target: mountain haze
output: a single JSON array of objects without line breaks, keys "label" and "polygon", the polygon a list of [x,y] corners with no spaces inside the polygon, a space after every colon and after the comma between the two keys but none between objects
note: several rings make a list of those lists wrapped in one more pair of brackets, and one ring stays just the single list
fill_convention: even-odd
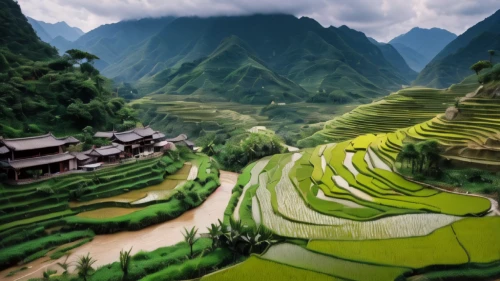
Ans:
[{"label": "mountain haze", "polygon": [[[405,59],[410,66],[416,71],[421,71],[429,61],[431,61],[445,46],[457,37],[456,35],[446,30],[437,28],[426,29],[415,27],[408,32],[397,37],[388,42],[395,47]],[[410,51],[406,48],[412,49]]]},{"label": "mountain haze", "polygon": [[[158,31],[138,32],[139,37],[124,50],[124,44],[116,45],[117,50],[110,53],[108,48],[95,48],[92,42],[108,40],[114,42],[131,37],[127,31],[138,22],[125,22],[107,26],[115,28],[119,35],[103,34],[94,40],[88,38],[93,34],[103,33],[104,27],[100,27],[83,36],[75,42],[78,46],[99,56],[108,64],[102,70],[105,75],[126,82],[138,81],[144,95],[150,89],[174,90],[171,74],[178,77],[180,70],[184,71],[187,63],[198,65],[206,58],[212,56],[223,41],[233,36],[245,44],[254,56],[261,61],[259,70],[266,69],[273,73],[272,80],[287,81],[297,84],[293,89],[304,89],[312,95],[302,95],[301,100],[332,101],[349,97],[368,101],[375,97],[387,94],[390,89],[397,89],[410,82],[409,75],[400,71],[385,58],[381,50],[370,42],[364,34],[344,26],[337,28],[333,27],[325,28],[312,19],[303,17],[299,19],[289,15],[254,15],[249,16],[215,17],[208,18],[188,17],[163,19],[164,26],[157,24]],[[193,94],[198,88],[192,86],[200,84],[190,83],[190,87],[182,88],[182,93],[187,94],[189,88]],[[230,56],[226,61],[230,70],[234,65]],[[253,64],[249,69],[256,70]],[[154,83],[150,87],[146,83]],[[108,36],[114,36],[112,41]],[[166,78],[161,82],[160,77]],[[224,72],[219,75],[225,77]]]},{"label": "mountain haze", "polygon": [[[32,18],[28,17],[28,20],[42,40],[48,43],[53,39],[59,36],[64,38],[69,41],[74,41],[84,34],[84,32],[78,28],[69,26],[66,22],[48,23],[41,21],[36,20]],[[43,34],[43,39],[42,37],[40,34]],[[49,38],[45,37],[49,35]]]},{"label": "mountain haze", "polygon": [[418,73],[411,68],[400,53],[393,45],[379,42],[372,38],[369,38],[370,41],[380,49],[385,59],[399,71],[407,80],[412,81],[417,77]]},{"label": "mountain haze", "polygon": [[473,26],[450,43],[423,69],[414,83],[416,85],[429,86],[441,88],[449,86],[454,83],[457,83],[467,76],[473,73],[469,68],[471,65],[480,60],[489,60],[488,50],[500,50],[500,9],[491,16]]}]

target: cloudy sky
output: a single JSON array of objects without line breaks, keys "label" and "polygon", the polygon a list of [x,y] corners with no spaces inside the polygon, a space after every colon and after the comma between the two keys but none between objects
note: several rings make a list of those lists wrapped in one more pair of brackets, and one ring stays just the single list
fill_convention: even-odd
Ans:
[{"label": "cloudy sky", "polygon": [[417,26],[424,28],[438,27],[446,29],[457,34],[461,34],[468,28],[500,9],[500,0],[494,0],[316,0],[165,0],[17,0],[26,15],[42,21],[51,22],[66,21],[69,25],[78,27],[87,32],[103,24],[116,22],[122,20],[171,15],[178,16],[190,16],[239,15],[257,13],[284,13],[312,17],[325,26],[335,26],[346,25],[352,28],[362,31],[380,41],[386,42],[398,35],[404,33]]}]

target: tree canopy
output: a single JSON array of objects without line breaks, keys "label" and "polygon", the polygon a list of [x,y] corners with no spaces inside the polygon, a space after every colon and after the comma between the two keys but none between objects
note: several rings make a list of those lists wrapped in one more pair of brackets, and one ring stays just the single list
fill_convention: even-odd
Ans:
[{"label": "tree canopy", "polygon": [[476,75],[479,75],[479,72],[484,69],[493,67],[490,61],[482,60],[483,61],[479,61],[471,66],[470,69],[474,71],[475,71]]}]

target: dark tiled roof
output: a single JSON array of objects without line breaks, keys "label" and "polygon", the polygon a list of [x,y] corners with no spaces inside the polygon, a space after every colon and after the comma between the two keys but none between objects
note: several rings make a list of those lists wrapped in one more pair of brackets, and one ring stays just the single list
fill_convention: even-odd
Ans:
[{"label": "dark tiled roof", "polygon": [[75,157],[75,156],[68,153],[63,153],[61,154],[51,155],[39,157],[23,159],[19,160],[10,161],[8,164],[13,168],[18,169],[37,166],[42,165],[56,163],[72,159],[76,158]]},{"label": "dark tiled roof", "polygon": [[133,132],[132,132],[128,131],[130,132],[116,133],[113,135],[113,139],[116,139],[122,142],[130,142],[138,140],[143,138],[143,137]]},{"label": "dark tiled roof", "polygon": [[10,150],[5,146],[0,146],[0,154],[4,154],[10,152]]},{"label": "dark tiled roof", "polygon": [[141,128],[137,128],[133,130],[133,132],[143,137],[151,136],[156,133],[153,129],[148,126],[147,127]]},{"label": "dark tiled roof", "polygon": [[165,136],[164,134],[159,132],[155,132],[153,135],[153,140],[161,139],[165,137]]},{"label": "dark tiled roof", "polygon": [[166,139],[166,141],[171,142],[180,142],[186,140],[187,140],[187,136],[184,134],[182,134],[174,138]]},{"label": "dark tiled roof", "polygon": [[0,142],[4,142],[2,143],[11,150],[20,151],[27,150],[44,148],[49,147],[53,147],[65,145],[66,143],[65,141],[55,138],[52,134],[48,134],[39,136],[23,138],[11,139],[0,139]]},{"label": "dark tiled roof", "polygon": [[96,148],[91,150],[86,153],[86,155],[95,156],[106,156],[119,154],[124,150],[120,149],[121,147],[122,146],[115,145],[112,145],[103,147],[100,148]]},{"label": "dark tiled roof", "polygon": [[88,160],[90,157],[85,154],[87,154],[92,150],[88,150],[88,151],[79,152],[71,153],[73,155],[78,159],[76,160],[83,161]]},{"label": "dark tiled roof", "polygon": [[58,140],[66,142],[64,143],[66,144],[77,144],[81,142],[77,139],[71,136],[63,138],[58,138]]}]

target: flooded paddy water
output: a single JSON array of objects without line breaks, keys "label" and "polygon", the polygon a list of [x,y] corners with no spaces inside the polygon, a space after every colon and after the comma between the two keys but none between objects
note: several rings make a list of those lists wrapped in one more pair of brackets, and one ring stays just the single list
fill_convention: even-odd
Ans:
[{"label": "flooded paddy water", "polygon": [[[119,260],[119,250],[132,248],[132,255],[142,250],[147,251],[151,251],[161,247],[172,245],[182,241],[183,237],[181,233],[184,227],[189,228],[195,226],[199,228],[201,233],[206,232],[206,228],[212,223],[216,223],[218,219],[222,219],[224,211],[231,196],[231,191],[237,180],[238,174],[234,173],[221,171],[221,186],[210,195],[203,204],[196,208],[186,212],[178,218],[137,231],[128,231],[105,235],[98,235],[90,242],[80,247],[73,250],[67,262],[71,263],[76,260],[79,256],[89,254],[98,261],[94,264],[94,267],[102,266]],[[13,267],[0,271],[0,280],[11,281],[24,280],[41,277],[44,270],[49,269],[61,270],[56,262],[64,262],[66,256],[56,260],[52,260],[48,257],[44,257],[27,264]],[[22,267],[28,268],[10,277],[5,277],[8,273]],[[70,267],[71,272],[74,267]]]}]

